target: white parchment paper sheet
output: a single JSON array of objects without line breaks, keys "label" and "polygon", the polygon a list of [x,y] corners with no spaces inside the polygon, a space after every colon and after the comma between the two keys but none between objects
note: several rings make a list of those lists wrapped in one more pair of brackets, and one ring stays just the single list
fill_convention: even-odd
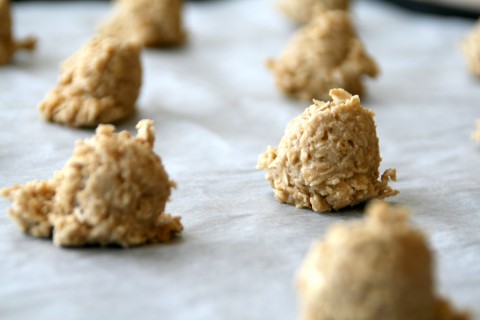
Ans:
[{"label": "white parchment paper sheet", "polygon": [[[269,2],[257,0],[232,0],[187,4],[185,17],[189,35],[188,45],[178,50],[146,50],[143,55],[144,83],[135,117],[120,124],[119,128],[133,131],[138,119],[150,118],[155,121],[158,136],[154,150],[160,154],[168,172],[179,184],[166,211],[183,216],[185,231],[175,243],[124,250],[108,248],[58,249],[50,241],[35,239],[22,234],[5,213],[10,203],[0,200],[0,319],[295,319],[299,315],[293,281],[294,274],[311,242],[320,237],[331,223],[361,218],[361,209],[347,210],[337,214],[319,214],[276,203],[262,172],[255,170],[257,156],[269,146],[277,144],[288,121],[310,104],[286,99],[275,88],[272,75],[265,68],[265,59],[279,55],[295,28]],[[470,140],[475,118],[480,118],[480,82],[469,75],[458,49],[459,41],[474,22],[466,20],[418,15],[375,2],[359,1],[353,8],[355,22],[368,50],[379,62],[383,74],[376,80],[368,81],[369,96],[362,103],[375,111],[384,169],[394,166],[398,171],[398,182],[392,185],[402,192],[390,201],[410,206],[415,213],[412,220],[429,235],[436,254],[438,289],[461,307],[470,309],[480,319],[480,147]],[[94,131],[72,129],[46,123],[40,119],[36,106],[57,80],[59,63],[81,47],[91,36],[110,8],[108,3],[54,3],[15,4],[16,33],[19,38],[30,33],[39,36],[39,49],[36,53],[16,55],[15,63],[0,69],[0,187],[51,177],[54,171],[61,168],[72,152],[75,139],[90,137]]]}]

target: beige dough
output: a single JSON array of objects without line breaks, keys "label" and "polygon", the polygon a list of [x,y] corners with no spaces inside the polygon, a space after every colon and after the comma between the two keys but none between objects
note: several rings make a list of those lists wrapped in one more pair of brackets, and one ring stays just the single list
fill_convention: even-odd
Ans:
[{"label": "beige dough", "polygon": [[462,50],[465,57],[467,61],[468,66],[471,73],[477,76],[480,76],[480,19],[474,27],[468,34],[466,38],[462,41]]},{"label": "beige dough", "polygon": [[328,231],[325,238],[312,246],[298,274],[298,289],[301,298],[302,320],[348,320],[352,319],[361,320],[454,320],[469,319],[467,314],[454,312],[446,300],[436,297],[434,288],[433,256],[423,233],[410,225],[407,209],[400,207],[390,207],[386,202],[376,201],[367,208],[368,215],[365,220],[332,226]]},{"label": "beige dough", "polygon": [[350,0],[277,0],[277,5],[280,10],[288,17],[293,21],[300,24],[306,23],[310,21],[317,13],[322,12],[328,10],[349,10]]},{"label": "beige dough", "polygon": [[37,237],[49,237],[53,234],[54,244],[61,246],[82,246],[88,244],[98,244],[103,245],[116,244],[126,247],[168,241],[173,235],[182,232],[180,218],[164,213],[164,209],[174,183],[169,179],[160,159],[153,151],[155,135],[152,120],[141,120],[137,126],[138,134],[134,137],[127,131],[114,133],[115,127],[111,125],[100,125],[97,129],[96,135],[89,139],[77,141],[74,153],[63,168],[49,181],[32,181],[23,186],[19,185],[0,190],[1,195],[13,201],[13,205],[9,210],[10,217],[16,221],[22,231]]},{"label": "beige dough", "polygon": [[478,120],[476,120],[476,129],[472,134],[471,136],[472,140],[477,141],[475,142],[480,142],[480,119]]},{"label": "beige dough", "polygon": [[337,210],[363,202],[373,198],[382,198],[398,194],[388,184],[389,179],[396,180],[396,169],[387,169],[378,182],[380,160],[379,146],[374,119],[374,113],[362,107],[358,96],[352,96],[341,88],[329,91],[333,101],[326,102],[316,101],[299,116],[290,121],[277,148],[268,147],[267,151],[259,156],[257,168],[266,170],[266,178],[274,190],[275,197],[279,202],[292,204],[301,208],[309,208],[319,212]]},{"label": "beige dough", "polygon": [[89,42],[78,52],[64,62],[62,66],[59,82],[46,96],[39,106],[40,111],[45,120],[75,127],[91,127],[101,123],[111,123],[126,118],[135,111],[135,103],[139,95],[142,79],[142,70],[140,58],[140,49],[136,44],[122,42],[113,38],[105,37],[96,37]]},{"label": "beige dough", "polygon": [[100,28],[101,33],[119,38],[125,41],[138,42],[141,46],[152,47],[156,47],[177,46],[183,43],[185,39],[185,33],[182,26],[182,20],[183,0],[117,0],[113,14]]},{"label": "beige dough", "polygon": [[286,94],[294,98],[307,100],[314,99],[328,99],[329,90],[335,88],[343,88],[353,94],[363,95],[364,89],[361,78],[365,75],[376,77],[379,71],[375,62],[365,51],[363,46],[357,36],[349,16],[345,11],[328,11],[319,15],[297,32],[279,59],[275,60],[269,60],[268,66],[274,74],[278,88]]},{"label": "beige dough", "polygon": [[30,37],[22,41],[15,41],[13,37],[12,26],[12,21],[10,9],[10,0],[0,0],[0,65],[8,64],[16,51],[22,49],[30,50],[30,51],[34,50],[36,45],[36,41],[34,38]]}]

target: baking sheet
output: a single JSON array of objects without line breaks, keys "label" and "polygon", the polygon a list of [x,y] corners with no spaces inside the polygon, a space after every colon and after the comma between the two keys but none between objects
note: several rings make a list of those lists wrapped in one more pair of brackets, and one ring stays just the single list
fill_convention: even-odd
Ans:
[{"label": "baking sheet", "polygon": [[[266,58],[278,55],[295,28],[278,13],[270,2],[254,0],[231,0],[189,4],[185,10],[190,43],[182,49],[165,51],[147,50],[143,53],[144,83],[136,116],[118,125],[120,129],[132,130],[139,119],[150,118],[155,121],[158,138],[155,145],[170,175],[179,184],[166,211],[183,216],[184,234],[173,243],[125,250],[112,248],[58,249],[51,242],[22,235],[6,215],[9,202],[0,200],[0,319],[159,319],[295,319],[298,312],[293,276],[311,242],[320,237],[332,223],[361,218],[361,209],[346,210],[336,214],[319,214],[276,203],[262,172],[255,170],[257,156],[269,145],[277,144],[288,121],[302,112],[309,103],[287,100],[275,88],[272,75],[264,67]],[[438,290],[460,307],[469,309],[480,319],[480,185],[480,147],[469,139],[476,118],[480,118],[480,82],[469,75],[458,49],[459,41],[473,23],[467,20],[426,17],[401,11],[380,3],[359,1],[353,8],[355,22],[368,50],[379,62],[383,73],[378,79],[367,82],[370,95],[361,101],[375,112],[383,162],[380,169],[398,168],[398,182],[391,184],[402,192],[392,202],[410,206],[414,212],[413,221],[427,232],[436,253]],[[35,107],[58,78],[58,63],[74,52],[93,35],[96,27],[109,11],[109,3],[44,3],[15,5],[16,33],[18,37],[33,33],[39,37],[40,46],[36,54],[19,54],[14,64],[0,69],[0,187],[48,178],[66,162],[72,152],[75,139],[90,137],[94,131],[74,129],[43,123]]]},{"label": "baking sheet", "polygon": [[455,6],[465,8],[476,9],[480,9],[480,3],[476,0],[418,0],[428,3],[437,3],[451,6]]},{"label": "baking sheet", "polygon": [[480,15],[480,2],[477,0],[381,0],[384,1],[389,2],[399,6],[420,12],[440,15],[464,17],[474,19],[478,19]]}]

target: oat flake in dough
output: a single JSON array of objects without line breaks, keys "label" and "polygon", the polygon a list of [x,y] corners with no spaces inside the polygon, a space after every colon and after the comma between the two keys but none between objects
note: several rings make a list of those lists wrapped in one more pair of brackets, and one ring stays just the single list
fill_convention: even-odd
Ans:
[{"label": "oat flake in dough", "polygon": [[468,314],[456,312],[446,300],[438,297],[435,293],[432,252],[423,233],[412,226],[409,221],[407,209],[400,207],[390,207],[386,202],[376,201],[367,208],[368,216],[364,220],[351,223],[334,225],[328,231],[324,239],[316,243],[311,247],[297,276],[298,289],[301,300],[302,320],[347,320],[351,319],[362,320],[380,319],[385,320],[462,320],[469,319]]},{"label": "oat flake in dough", "polygon": [[102,123],[112,123],[125,118],[132,114],[135,109],[135,104],[140,92],[142,77],[142,70],[140,56],[140,48],[137,44],[127,43],[109,37],[97,36],[86,44],[82,49],[64,62],[62,66],[59,82],[46,96],[39,106],[40,111],[45,120],[75,127],[92,127]]},{"label": "oat flake in dough", "polygon": [[141,120],[137,126],[138,134],[134,137],[127,131],[114,133],[115,127],[111,125],[100,125],[97,129],[96,135],[89,139],[77,141],[73,155],[62,169],[50,181],[32,181],[24,185],[17,185],[0,190],[1,195],[14,202],[8,213],[23,231],[36,237],[49,237],[53,234],[54,244],[61,246],[82,246],[88,244],[98,244],[103,245],[116,244],[126,247],[168,241],[174,235],[181,232],[183,228],[179,218],[163,213],[174,183],[169,179],[160,159],[153,151],[155,135],[152,120]]},{"label": "oat flake in dough", "polygon": [[327,100],[329,89],[338,88],[343,88],[351,93],[360,95],[364,94],[363,76],[377,77],[379,71],[375,62],[366,52],[354,29],[349,16],[345,11],[328,11],[315,17],[311,22],[300,29],[290,42],[282,54],[277,60],[268,60],[268,66],[274,74],[278,88],[287,95],[299,99],[307,100],[316,99]]},{"label": "oat flake in dough", "polygon": [[292,204],[300,208],[309,208],[319,212],[337,210],[363,202],[373,198],[382,198],[398,194],[388,184],[389,180],[397,178],[395,169],[389,169],[384,172],[380,180],[378,180],[380,160],[379,145],[372,111],[362,107],[358,96],[353,96],[341,88],[329,91],[333,101],[326,102],[316,101],[299,116],[290,121],[277,148],[268,147],[267,151],[259,156],[257,168],[266,170],[266,178],[274,190],[275,197],[279,202]]},{"label": "oat flake in dough", "polygon": [[315,15],[321,12],[328,10],[348,10],[350,4],[350,0],[277,0],[276,2],[279,9],[288,17],[293,21],[300,24],[306,23],[310,21]]},{"label": "oat flake in dough", "polygon": [[21,41],[17,41],[13,38],[12,25],[12,21],[10,7],[10,0],[0,0],[0,65],[7,64],[11,59],[15,52],[22,49],[30,50],[31,51],[35,49],[36,44],[36,40],[31,37]]},{"label": "oat flake in dough", "polygon": [[117,0],[113,14],[100,28],[101,33],[118,38],[124,41],[128,41],[135,42],[142,46],[151,47],[162,47],[177,46],[183,43],[186,37],[182,27],[183,4],[183,0]]}]

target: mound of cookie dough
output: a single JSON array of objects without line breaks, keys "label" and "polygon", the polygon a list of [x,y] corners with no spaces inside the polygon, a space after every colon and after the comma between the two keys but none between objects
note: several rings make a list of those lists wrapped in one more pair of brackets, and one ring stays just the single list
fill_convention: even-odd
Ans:
[{"label": "mound of cookie dough", "polygon": [[479,119],[477,120],[476,121],[476,129],[472,134],[471,136],[472,140],[473,140],[480,143],[480,119]]},{"label": "mound of cookie dough", "polygon": [[463,40],[461,48],[465,57],[467,61],[468,66],[471,73],[477,76],[480,76],[480,19],[474,27],[468,34],[466,38]]},{"label": "mound of cookie dough", "polygon": [[46,96],[39,106],[40,111],[45,120],[54,122],[74,127],[91,127],[101,123],[111,123],[126,118],[135,111],[135,103],[139,95],[142,81],[142,70],[140,58],[140,47],[135,44],[123,42],[114,38],[99,36],[91,40],[78,52],[64,62],[62,66],[59,82]]},{"label": "mound of cookie dough", "polygon": [[376,201],[367,208],[368,217],[364,220],[347,224],[335,225],[328,230],[325,239],[314,244],[307,255],[298,275],[298,288],[301,298],[302,319],[314,320],[319,319],[345,320],[349,319],[366,320],[378,319],[387,320],[405,319],[414,320],[455,320],[468,319],[468,315],[455,312],[448,302],[435,296],[433,273],[433,257],[424,234],[412,226],[408,217],[408,210],[401,207],[390,207],[386,202]]},{"label": "mound of cookie dough", "polygon": [[12,21],[10,9],[10,0],[0,0],[0,65],[7,64],[11,59],[14,54],[17,50],[25,49],[30,51],[35,49],[36,44],[36,40],[31,37],[21,41],[17,41],[13,39],[12,25]]},{"label": "mound of cookie dough", "polygon": [[306,23],[310,21],[314,16],[320,12],[331,10],[348,10],[350,4],[350,0],[277,0],[277,5],[280,10],[288,17],[293,21],[300,24]]},{"label": "mound of cookie dough", "polygon": [[142,46],[149,47],[162,47],[177,46],[183,43],[186,37],[182,25],[182,20],[183,0],[117,0],[113,15],[100,27],[100,32],[107,35],[116,37],[124,41],[136,42]]},{"label": "mound of cookie dough", "polygon": [[375,78],[379,71],[375,62],[366,52],[354,29],[349,16],[345,11],[328,11],[318,15],[308,24],[299,30],[280,57],[276,60],[268,60],[268,66],[274,74],[278,88],[287,95],[299,99],[309,100],[313,98],[327,100],[329,89],[342,88],[354,94],[362,95],[364,91],[362,80],[364,74]]},{"label": "mound of cookie dough", "polygon": [[89,244],[111,245],[115,244],[127,247],[168,241],[174,235],[182,231],[180,218],[163,213],[174,183],[169,179],[160,159],[153,151],[155,135],[152,120],[142,120],[137,124],[138,133],[136,137],[125,131],[114,133],[115,127],[111,125],[101,125],[97,128],[96,135],[89,139],[77,141],[74,153],[63,168],[50,181],[35,181],[0,190],[1,195],[13,201],[13,205],[9,210],[10,217],[16,221],[22,231],[37,237],[49,237],[53,234],[54,243],[59,246],[81,246]]},{"label": "mound of cookie dough", "polygon": [[310,208],[318,212],[337,210],[363,202],[373,198],[383,198],[399,193],[388,185],[389,179],[395,180],[397,171],[388,168],[378,181],[380,160],[379,146],[373,112],[361,106],[359,97],[351,95],[343,89],[334,89],[329,92],[333,101],[325,102],[316,101],[299,116],[290,122],[277,148],[268,147],[267,151],[259,156],[257,168],[266,170],[266,178],[274,190],[275,197],[279,202],[292,204],[301,208]]}]

